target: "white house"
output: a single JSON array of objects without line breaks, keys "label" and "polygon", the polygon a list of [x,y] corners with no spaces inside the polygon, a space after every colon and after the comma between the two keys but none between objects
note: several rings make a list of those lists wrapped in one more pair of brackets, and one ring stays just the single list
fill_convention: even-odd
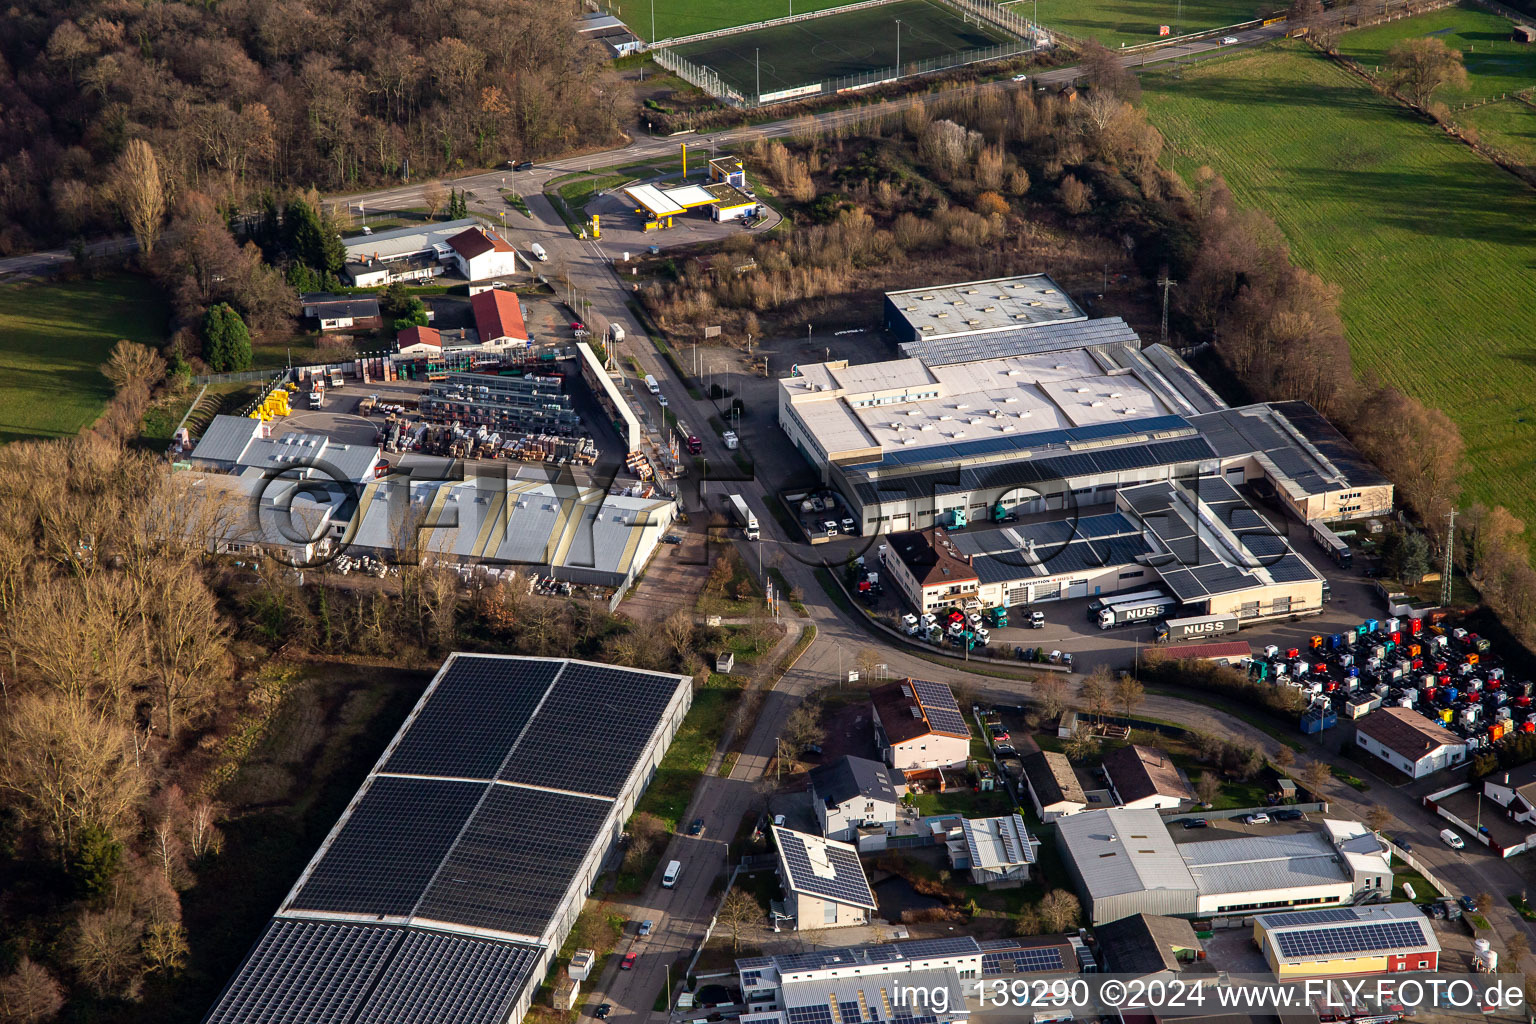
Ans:
[{"label": "white house", "polygon": [[1082,811],[1088,806],[1086,794],[1068,758],[1059,752],[1035,751],[1022,756],[1023,776],[1032,802],[1041,820],[1047,824],[1061,817]]},{"label": "white house", "polygon": [[1118,805],[1130,809],[1177,809],[1180,805],[1194,800],[1194,794],[1178,767],[1165,752],[1151,747],[1132,745],[1111,751],[1102,759],[1111,792]]},{"label": "white house", "polygon": [[952,693],[944,684],[907,678],[876,688],[871,693],[876,741],[887,764],[912,778],[941,769],[964,767],[969,757],[970,733]]},{"label": "white house", "polygon": [[784,915],[794,920],[796,930],[851,926],[868,924],[876,912],[876,902],[854,846],[774,825],[772,829],[778,854],[778,869],[786,895]]},{"label": "white house", "polygon": [[1356,741],[1358,745],[1414,779],[1421,778],[1439,770],[1463,763],[1466,757],[1465,742],[1454,733],[1414,710],[1400,707],[1389,707],[1374,712],[1356,722]]},{"label": "white house", "polygon": [[1021,885],[1029,879],[1031,867],[1036,861],[1039,841],[1028,832],[1022,817],[1018,813],[1006,816],[978,819],[961,819],[961,835],[948,841],[947,852],[952,867],[956,870],[969,870],[975,883],[995,888]]},{"label": "white house", "polygon": [[1483,783],[1484,796],[1504,809],[1511,820],[1523,823],[1536,823],[1536,761],[1489,777]]},{"label": "white house", "polygon": [[447,244],[451,250],[450,258],[462,275],[471,282],[482,281],[515,273],[517,269],[516,251],[508,242],[495,233],[476,227],[470,227],[448,239]]},{"label": "white house", "polygon": [[823,836],[840,841],[855,842],[862,828],[883,827],[889,832],[898,821],[900,801],[907,788],[904,777],[883,763],[855,757],[843,757],[831,763],[817,767],[809,773],[810,797]]},{"label": "white house", "polygon": [[527,347],[529,338],[519,300],[515,294],[499,289],[492,289],[473,296],[470,301],[481,348],[486,351],[497,351],[510,347]]}]

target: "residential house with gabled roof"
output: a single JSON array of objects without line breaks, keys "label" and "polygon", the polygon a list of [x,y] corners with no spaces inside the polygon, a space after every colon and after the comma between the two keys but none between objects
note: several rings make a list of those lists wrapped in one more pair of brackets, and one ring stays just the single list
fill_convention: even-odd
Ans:
[{"label": "residential house with gabled roof", "polygon": [[940,769],[964,767],[969,758],[970,732],[950,689],[945,685],[924,680],[906,679],[881,686],[871,691],[876,742],[887,764],[904,773],[909,780]]}]

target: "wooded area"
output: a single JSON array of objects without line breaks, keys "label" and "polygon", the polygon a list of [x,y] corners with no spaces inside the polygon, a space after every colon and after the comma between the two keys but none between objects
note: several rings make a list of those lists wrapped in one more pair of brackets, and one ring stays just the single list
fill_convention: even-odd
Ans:
[{"label": "wooded area", "polygon": [[186,191],[201,191],[222,211],[254,208],[265,189],[300,185],[334,189],[426,176],[614,141],[632,103],[601,48],[575,33],[576,0],[346,0],[326,4],[297,0],[225,0],[216,4],[84,0],[70,5],[24,0],[7,8],[0,63],[0,255],[75,236],[121,230],[137,222],[158,221],[153,190],[122,189],[123,178],[101,173],[119,163],[143,166],[145,145],[157,156],[161,201],[172,208]]}]

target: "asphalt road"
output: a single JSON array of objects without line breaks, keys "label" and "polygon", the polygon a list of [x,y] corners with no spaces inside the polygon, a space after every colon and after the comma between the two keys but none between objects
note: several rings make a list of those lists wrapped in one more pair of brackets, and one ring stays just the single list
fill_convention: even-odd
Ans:
[{"label": "asphalt road", "polygon": [[[403,186],[327,196],[327,201],[380,210],[420,206],[427,185],[443,182],[487,197],[496,196],[494,204],[483,198],[493,217],[506,209],[495,190],[510,187],[532,199],[549,179],[574,171],[674,153],[682,138],[637,137],[624,146],[545,162],[528,171],[513,172],[502,169],[478,172],[454,178],[425,178]],[[825,130],[899,111],[915,101],[931,103],[975,88],[967,86],[937,93],[922,93],[870,105],[827,111],[810,118]],[[792,134],[806,123],[803,117],[685,137],[692,147],[709,144],[717,148]],[[1124,65],[1135,68],[1177,60],[1198,60],[1231,47],[1212,40],[1177,44],[1121,59]],[[0,276],[31,276],[56,269],[73,259],[67,248],[14,255],[0,260]],[[1077,79],[1082,72],[1075,66],[1043,71],[1024,84],[1003,80],[982,84],[983,89],[1005,89],[1059,84]],[[90,242],[86,248],[94,257],[119,255],[136,250],[137,244],[131,237],[119,236]],[[1237,32],[1238,46],[1250,46],[1283,35],[1283,24]],[[605,258],[600,248],[593,244],[591,256]],[[542,221],[544,210],[535,214]]]}]

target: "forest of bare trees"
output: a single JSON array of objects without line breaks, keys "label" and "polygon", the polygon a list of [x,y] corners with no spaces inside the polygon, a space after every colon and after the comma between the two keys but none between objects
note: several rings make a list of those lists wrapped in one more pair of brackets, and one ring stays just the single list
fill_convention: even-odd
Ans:
[{"label": "forest of bare trees", "polygon": [[614,139],[631,103],[601,49],[576,35],[576,0],[340,0],[228,0],[206,4],[86,0],[70,5],[24,0],[9,7],[0,46],[0,254],[77,235],[131,228],[153,248],[153,229],[189,190],[203,193],[221,210],[249,207],[269,187],[305,186],[335,189],[529,158]]}]

